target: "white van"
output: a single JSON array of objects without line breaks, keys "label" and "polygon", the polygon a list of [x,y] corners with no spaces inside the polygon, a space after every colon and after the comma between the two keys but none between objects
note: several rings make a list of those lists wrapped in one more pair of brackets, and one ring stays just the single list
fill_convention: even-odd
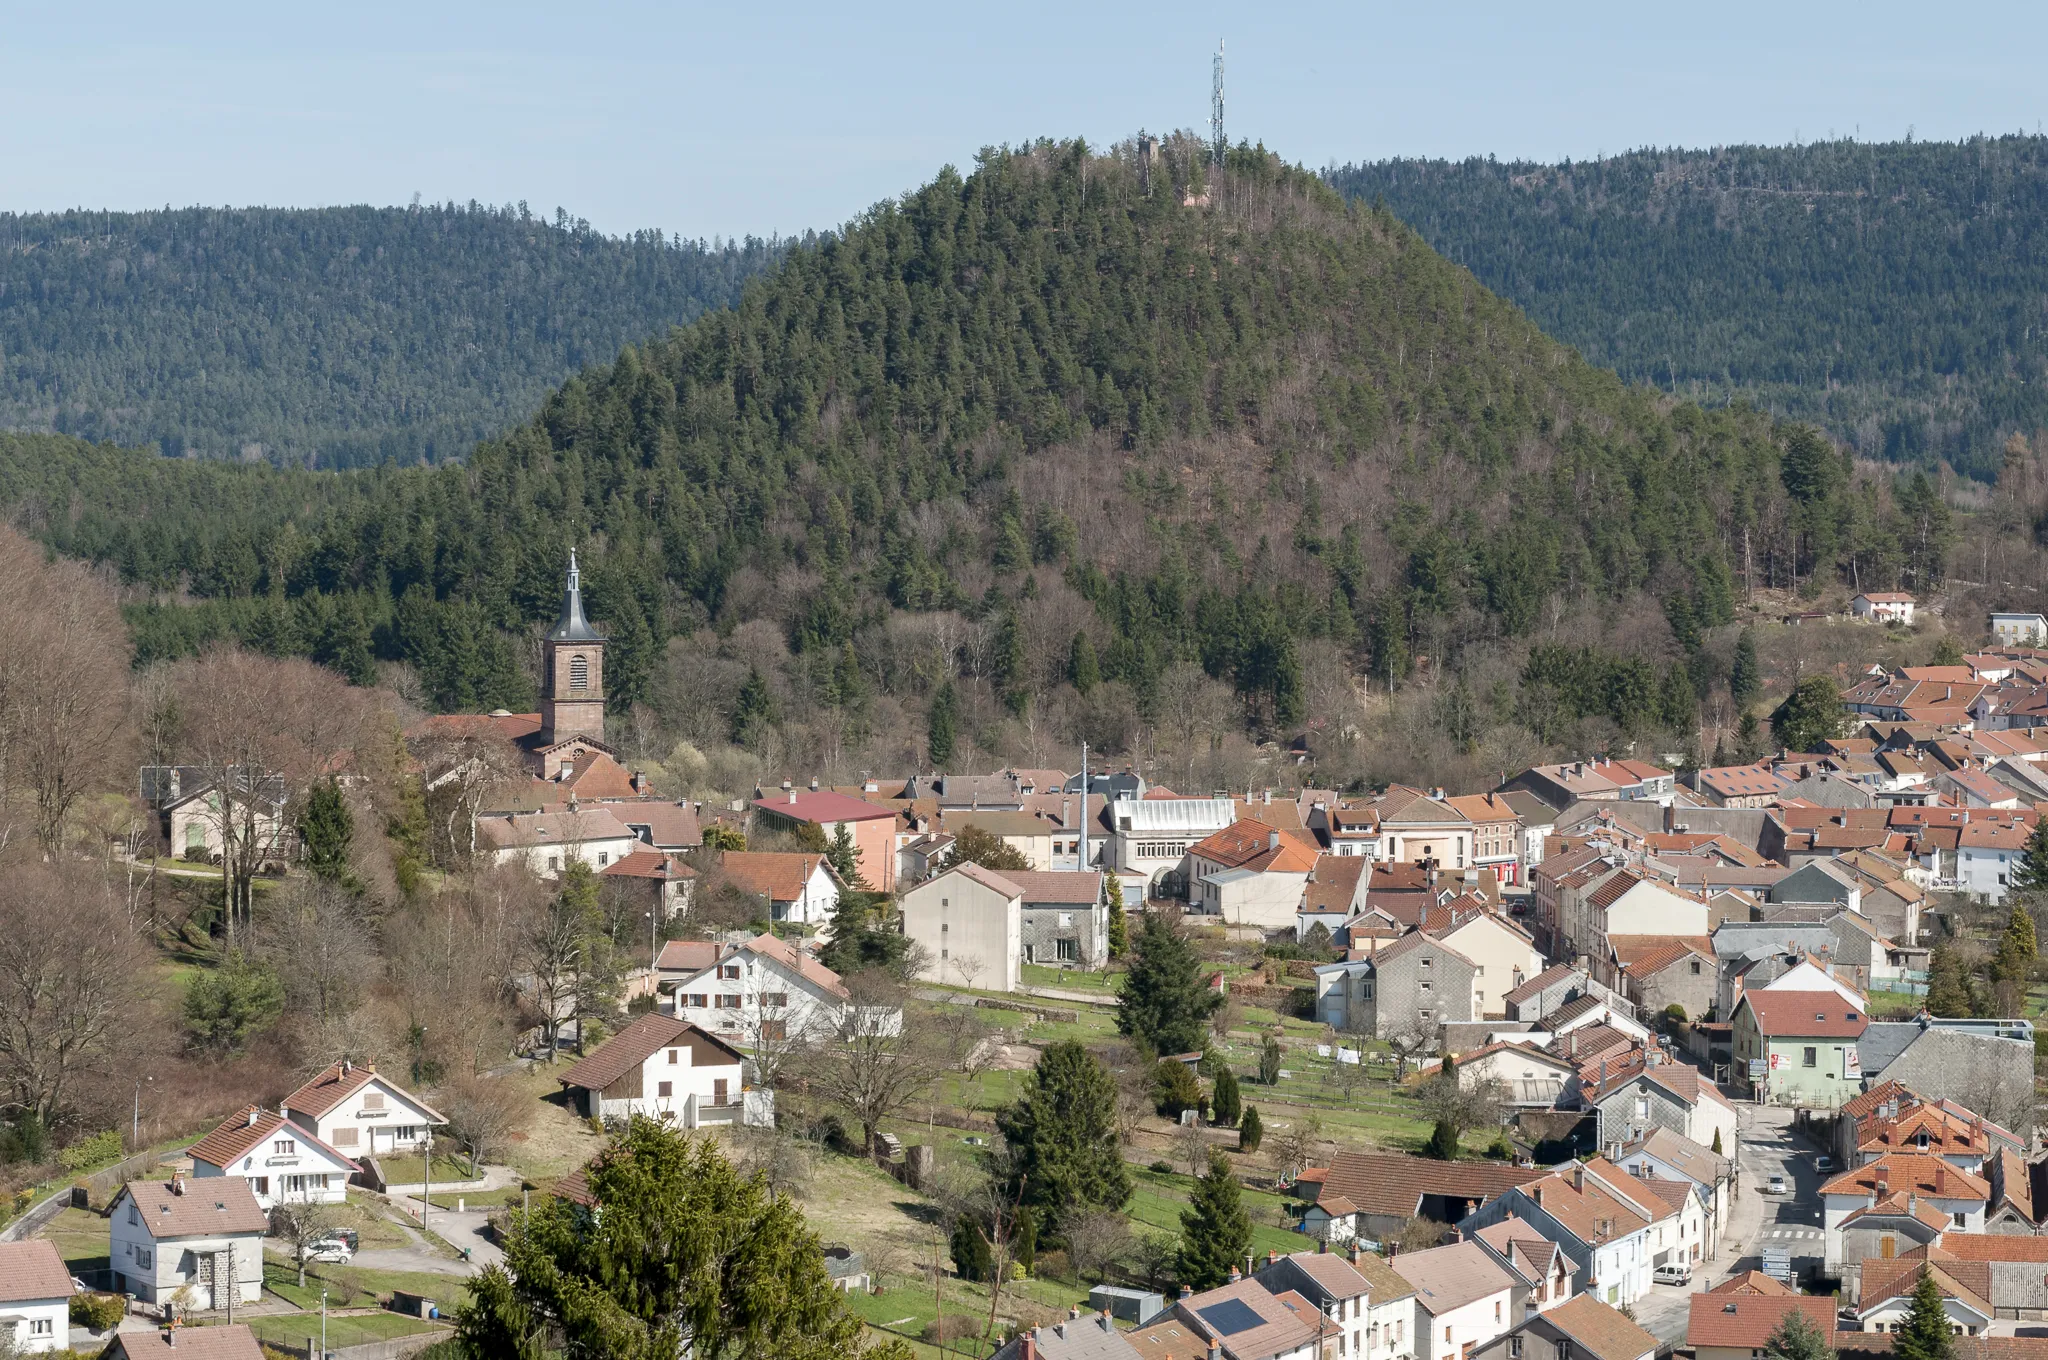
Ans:
[{"label": "white van", "polygon": [[1682,1261],[1658,1265],[1653,1269],[1653,1281],[1658,1284],[1663,1284],[1683,1286],[1690,1283],[1692,1273],[1690,1264]]}]

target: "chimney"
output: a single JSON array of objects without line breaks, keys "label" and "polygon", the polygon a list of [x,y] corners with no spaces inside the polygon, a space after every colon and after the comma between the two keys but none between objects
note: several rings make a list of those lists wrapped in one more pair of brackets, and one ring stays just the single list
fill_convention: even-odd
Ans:
[{"label": "chimney", "polygon": [[1100,1309],[1098,1321],[1103,1331],[1113,1331],[1111,1311],[1107,1306]]},{"label": "chimney", "polygon": [[182,1172],[174,1170],[170,1188],[173,1195],[182,1197],[185,1192],[184,1182]]},{"label": "chimney", "polygon": [[1021,1335],[1021,1341],[1020,1360],[1038,1360],[1034,1331],[1026,1330]]},{"label": "chimney", "polygon": [[650,791],[650,783],[643,772],[635,770],[632,775],[632,787],[637,795],[646,796]]},{"label": "chimney", "polygon": [[1542,1204],[1542,1184],[1540,1181],[1529,1187],[1529,1193],[1532,1200],[1539,1208]]},{"label": "chimney", "polygon": [[376,1063],[374,1058],[366,1060],[363,1065],[363,1069],[367,1074],[374,1075],[376,1072]]},{"label": "chimney", "polygon": [[1219,1341],[1211,1337],[1208,1344],[1208,1360],[1220,1360],[1221,1350]]},{"label": "chimney", "polygon": [[1269,1266],[1277,1263],[1278,1255],[1277,1251],[1269,1250],[1267,1260]]},{"label": "chimney", "polygon": [[815,792],[819,790],[819,779],[814,775],[810,781],[810,791]]},{"label": "chimney", "polygon": [[1190,1286],[1182,1284],[1179,1291],[1179,1299],[1184,1301],[1190,1298],[1193,1292]]},{"label": "chimney", "polygon": [[1583,1192],[1585,1172],[1584,1163],[1575,1163],[1571,1169],[1570,1176],[1572,1187],[1575,1192]]},{"label": "chimney", "polygon": [[1228,1283],[1235,1284],[1241,1281],[1243,1277],[1242,1272],[1233,1265],[1228,1277]]},{"label": "chimney", "polygon": [[1280,833],[1277,829],[1269,832],[1268,841],[1268,846],[1269,850],[1276,850],[1280,848]]},{"label": "chimney", "polygon": [[788,805],[795,805],[797,802],[797,794],[792,788],[787,794],[786,799]]},{"label": "chimney", "polygon": [[260,1116],[260,1107],[252,1105],[247,1109],[246,1126],[251,1127],[255,1126]]},{"label": "chimney", "polygon": [[1069,1320],[1078,1320],[1080,1315],[1080,1309],[1078,1305],[1072,1305],[1069,1311]]},{"label": "chimney", "polygon": [[1265,805],[1270,805],[1272,801],[1272,797],[1273,793],[1272,789],[1268,788],[1263,791],[1263,798],[1262,800]]},{"label": "chimney", "polygon": [[1244,1274],[1248,1276],[1253,1272],[1255,1258],[1253,1253],[1248,1251],[1245,1256]]},{"label": "chimney", "polygon": [[1359,1263],[1363,1254],[1363,1247],[1354,1237],[1350,1244],[1349,1255],[1351,1263],[1355,1265]]},{"label": "chimney", "polygon": [[1935,1194],[1944,1196],[1947,1192],[1947,1175],[1945,1162],[1937,1164],[1935,1179]]}]

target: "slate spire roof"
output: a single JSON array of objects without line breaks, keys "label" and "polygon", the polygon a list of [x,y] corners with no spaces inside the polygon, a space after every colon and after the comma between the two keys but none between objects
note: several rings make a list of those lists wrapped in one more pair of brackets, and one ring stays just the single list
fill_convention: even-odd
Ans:
[{"label": "slate spire roof", "polygon": [[555,642],[599,642],[605,639],[585,618],[580,593],[580,574],[574,549],[572,547],[561,613],[554,627],[547,635],[547,640]]}]

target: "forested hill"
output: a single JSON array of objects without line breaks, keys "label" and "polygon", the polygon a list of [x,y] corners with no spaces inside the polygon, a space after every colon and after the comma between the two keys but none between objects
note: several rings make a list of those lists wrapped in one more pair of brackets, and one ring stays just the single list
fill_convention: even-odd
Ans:
[{"label": "forested hill", "polygon": [[715,249],[647,233],[612,239],[560,214],[551,223],[518,209],[449,205],[398,209],[189,209],[152,212],[0,215],[0,428],[61,432],[206,456],[267,456],[275,461],[330,466],[456,458],[525,419],[551,388],[589,363],[610,361],[621,347],[735,301],[743,281],[779,256],[779,245],[753,240]]},{"label": "forested hill", "polygon": [[[1284,733],[1308,715],[1305,656],[1398,683],[1426,656],[1435,668],[1522,654],[1505,640],[1618,637],[1626,662],[1607,684],[1608,653],[1556,652],[1535,680],[1576,667],[1564,709],[1689,727],[1694,682],[1673,659],[1732,614],[1730,559],[1746,546],[1760,584],[1832,579],[1927,584],[1940,572],[1939,498],[1849,479],[1845,458],[1754,413],[1676,406],[1579,359],[1385,213],[1344,200],[1314,176],[1248,149],[1213,168],[1195,139],[1175,138],[1147,175],[1127,144],[1102,155],[1070,142],[994,152],[788,257],[739,302],[570,380],[524,425],[455,466],[333,474],[163,460],[48,438],[0,440],[0,480],[16,518],[63,551],[107,562],[157,601],[132,611],[145,661],[228,635],[366,675],[379,657],[411,662],[431,703],[451,708],[532,703],[531,639],[553,613],[568,547],[584,547],[589,610],[614,636],[607,691],[621,711],[670,684],[673,704],[729,709],[734,736],[754,740],[767,721],[833,723],[833,759],[848,759],[868,715],[959,702],[975,724],[1092,721],[1109,693],[1156,720],[1163,677],[1196,668],[1236,692],[1252,729]],[[676,636],[719,651],[719,668],[672,676],[660,647]],[[1616,622],[1647,593],[1684,626]]]},{"label": "forested hill", "polygon": [[2048,138],[2016,135],[1954,143],[1829,141],[1794,147],[1733,146],[1706,151],[1639,151],[1581,163],[1392,160],[1331,171],[1330,182],[1362,202],[1382,201],[1435,247],[1523,308],[1548,332],[1627,378],[1717,403],[1739,395],[1782,414],[1821,421],[1867,456],[1930,461],[1939,458],[1986,480],[1996,475],[2005,438],[2048,426]]}]

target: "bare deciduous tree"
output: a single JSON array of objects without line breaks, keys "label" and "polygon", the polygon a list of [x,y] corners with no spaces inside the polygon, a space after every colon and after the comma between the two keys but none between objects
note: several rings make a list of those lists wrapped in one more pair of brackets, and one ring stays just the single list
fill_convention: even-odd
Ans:
[{"label": "bare deciduous tree", "polygon": [[944,1056],[907,1014],[893,1024],[891,1004],[900,1005],[902,992],[871,972],[847,979],[856,1002],[842,1008],[842,1020],[834,1034],[809,1050],[802,1068],[815,1091],[841,1108],[861,1125],[863,1151],[870,1151],[881,1122],[920,1098],[940,1074]]},{"label": "bare deciduous tree", "polygon": [[1070,1263],[1079,1276],[1095,1270],[1098,1282],[1105,1280],[1107,1268],[1122,1259],[1133,1248],[1129,1223],[1123,1214],[1106,1209],[1087,1209],[1070,1215],[1062,1230]]},{"label": "bare deciduous tree", "polygon": [[513,1133],[522,1128],[532,1108],[531,1098],[507,1080],[484,1077],[466,1077],[448,1084],[438,1092],[438,1110],[447,1118],[446,1133],[470,1158],[472,1173],[480,1176],[483,1162],[503,1150]]},{"label": "bare deciduous tree", "polygon": [[305,1288],[306,1268],[313,1246],[331,1236],[337,1224],[337,1217],[332,1205],[312,1200],[281,1200],[272,1207],[269,1216],[270,1233],[291,1246],[298,1273],[299,1288]]},{"label": "bare deciduous tree", "polygon": [[63,863],[13,866],[0,875],[0,1085],[14,1110],[33,1113],[47,1125],[57,1118],[72,1082],[112,1066],[135,1029],[143,1026],[145,954],[114,895],[83,866]]}]

